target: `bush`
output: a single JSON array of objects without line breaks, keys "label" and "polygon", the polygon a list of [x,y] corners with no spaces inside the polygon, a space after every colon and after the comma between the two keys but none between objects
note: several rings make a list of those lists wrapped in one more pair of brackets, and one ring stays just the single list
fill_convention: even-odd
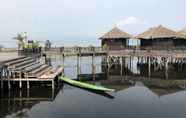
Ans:
[{"label": "bush", "polygon": [[103,50],[107,50],[108,46],[107,44],[104,44],[102,47]]}]

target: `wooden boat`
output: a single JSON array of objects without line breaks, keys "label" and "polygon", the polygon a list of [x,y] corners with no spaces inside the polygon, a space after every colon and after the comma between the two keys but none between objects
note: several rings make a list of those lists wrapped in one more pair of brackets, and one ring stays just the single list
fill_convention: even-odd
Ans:
[{"label": "wooden boat", "polygon": [[59,79],[69,84],[82,88],[92,90],[98,91],[109,92],[113,92],[116,90],[107,88],[104,87],[91,84],[87,83],[74,80],[71,79],[66,77],[59,77]]}]

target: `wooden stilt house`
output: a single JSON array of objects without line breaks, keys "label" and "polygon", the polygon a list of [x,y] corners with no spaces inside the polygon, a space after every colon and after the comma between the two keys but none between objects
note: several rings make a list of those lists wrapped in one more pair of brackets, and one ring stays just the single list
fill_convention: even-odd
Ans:
[{"label": "wooden stilt house", "polygon": [[101,37],[100,36],[102,48],[104,49],[115,50],[119,50],[123,49],[129,45],[129,43],[128,38],[129,40],[132,36],[129,34],[125,32],[124,32],[118,28],[116,27],[113,28],[113,29]]}]

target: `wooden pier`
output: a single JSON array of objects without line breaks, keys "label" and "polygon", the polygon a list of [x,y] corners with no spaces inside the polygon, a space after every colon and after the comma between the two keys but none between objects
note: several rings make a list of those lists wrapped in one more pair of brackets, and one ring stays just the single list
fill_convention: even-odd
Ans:
[{"label": "wooden pier", "polygon": [[42,82],[51,83],[52,89],[54,89],[55,81],[56,77],[61,74],[62,74],[63,68],[64,67],[59,67],[55,69],[51,66],[45,63],[44,59],[40,58],[36,56],[28,57],[23,56],[1,62],[0,63],[0,71],[1,89],[3,89],[5,85],[4,85],[5,83],[8,87],[8,89],[11,89],[11,86],[16,85],[17,82],[19,86],[19,88],[22,88],[24,83],[27,87],[28,90],[30,87],[30,82],[35,82],[40,83],[38,82],[44,83]]}]

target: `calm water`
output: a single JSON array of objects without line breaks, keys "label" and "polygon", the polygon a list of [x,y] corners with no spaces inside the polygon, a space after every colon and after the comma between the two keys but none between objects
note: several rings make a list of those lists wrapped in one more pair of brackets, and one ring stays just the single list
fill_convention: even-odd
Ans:
[{"label": "calm water", "polygon": [[[138,65],[134,58],[132,64],[128,64],[127,60],[123,65],[122,72],[120,66],[116,64],[108,70],[103,64],[101,67],[102,61],[102,57],[97,57],[94,61],[95,68],[96,77],[91,75],[92,71],[92,66],[91,57],[85,57],[81,59],[81,66],[77,67],[77,57],[66,58],[65,60],[58,56],[54,56],[51,60],[53,66],[65,64],[65,75],[73,79],[94,80],[96,84],[101,84],[108,87],[117,89],[116,93],[112,93],[109,95],[105,95],[92,92],[67,85],[59,86],[55,91],[38,88],[34,88],[29,91],[12,91],[9,93],[1,93],[0,106],[0,118],[7,118],[186,118],[186,91],[181,90],[177,89],[165,89],[152,87],[148,87],[144,86],[142,82],[139,81],[132,85],[127,85],[123,82],[121,82],[124,76],[140,76],[147,77],[148,68],[146,68],[146,64]],[[184,70],[185,72],[185,67],[183,64],[182,70],[179,69],[173,64],[169,70],[168,73],[170,79],[176,78],[177,79],[184,79],[185,77]],[[160,69],[152,69],[151,77],[164,79],[166,74]],[[119,78],[120,76],[121,79],[117,81],[110,81],[113,77]],[[178,74],[182,72],[182,75]]]}]

